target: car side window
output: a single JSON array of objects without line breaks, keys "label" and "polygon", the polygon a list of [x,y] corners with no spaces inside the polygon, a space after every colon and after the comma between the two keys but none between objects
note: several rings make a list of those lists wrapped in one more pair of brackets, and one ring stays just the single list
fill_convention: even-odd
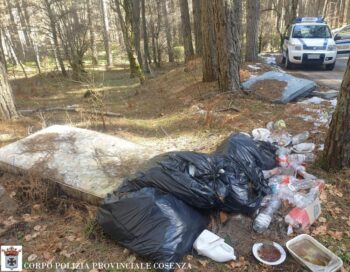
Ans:
[{"label": "car side window", "polygon": [[350,39],[350,26],[349,26],[345,28],[338,33],[338,37],[339,36],[341,40]]}]

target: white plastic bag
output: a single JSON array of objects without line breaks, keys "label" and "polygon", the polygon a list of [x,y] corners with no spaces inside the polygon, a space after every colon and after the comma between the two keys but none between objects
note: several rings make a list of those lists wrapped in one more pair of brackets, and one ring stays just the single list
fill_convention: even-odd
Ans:
[{"label": "white plastic bag", "polygon": [[236,257],[234,253],[234,249],[232,247],[225,243],[223,239],[208,230],[204,230],[198,237],[192,246],[197,250],[198,254],[205,256],[217,262],[226,262],[232,260],[236,260]]}]

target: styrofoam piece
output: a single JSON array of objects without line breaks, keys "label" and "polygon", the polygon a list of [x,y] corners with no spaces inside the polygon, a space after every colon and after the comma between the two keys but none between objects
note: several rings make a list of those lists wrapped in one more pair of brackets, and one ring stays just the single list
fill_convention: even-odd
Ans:
[{"label": "styrofoam piece", "polygon": [[[286,246],[291,255],[299,262],[314,272],[318,272],[322,271],[333,272],[339,270],[343,266],[343,262],[341,259],[311,236],[306,234],[300,234],[286,243]],[[305,253],[312,251],[313,254],[317,254],[318,251],[322,256],[326,256],[330,260],[326,266],[322,266],[312,263],[305,259],[305,256],[299,252],[296,251],[296,247],[298,243],[302,246],[302,251]]]},{"label": "styrofoam piece", "polygon": [[286,73],[283,73],[274,71],[270,71],[254,78],[251,78],[244,82],[242,85],[244,89],[248,89],[254,84],[259,81],[266,80],[275,80],[282,81],[287,83],[287,85],[282,92],[281,97],[273,102],[287,103],[295,99],[300,97],[304,97],[308,95],[313,91],[314,91],[316,87],[316,83],[313,81],[301,78],[298,78]]},{"label": "styrofoam piece", "polygon": [[198,237],[192,246],[197,250],[198,254],[205,256],[217,262],[226,262],[232,260],[236,260],[236,257],[234,253],[234,249],[229,245],[225,243],[224,239],[211,232],[208,230],[204,230]]},{"label": "styrofoam piece", "polygon": [[48,179],[59,183],[68,192],[94,202],[104,197],[109,192],[117,188],[121,183],[124,177],[130,174],[151,157],[160,153],[156,150],[151,149],[123,139],[118,137],[84,129],[67,126],[55,125],[39,131],[25,138],[0,148],[0,169],[15,172],[22,172],[27,173],[33,171],[41,178]]}]

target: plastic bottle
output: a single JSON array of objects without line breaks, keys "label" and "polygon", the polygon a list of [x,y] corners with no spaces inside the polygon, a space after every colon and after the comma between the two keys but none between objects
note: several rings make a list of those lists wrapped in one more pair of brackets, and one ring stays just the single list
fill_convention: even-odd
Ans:
[{"label": "plastic bottle", "polygon": [[265,179],[268,179],[272,177],[273,176],[281,174],[282,169],[279,167],[275,167],[277,168],[274,168],[270,170],[263,170],[263,175]]},{"label": "plastic bottle", "polygon": [[309,138],[309,132],[307,131],[300,133],[292,137],[292,145],[295,145],[303,142]]},{"label": "plastic bottle", "polygon": [[253,224],[253,228],[256,232],[261,233],[265,231],[266,231],[270,224],[274,213],[279,209],[281,205],[281,200],[276,196],[278,195],[274,195],[274,196],[267,205],[258,215],[255,219]]},{"label": "plastic bottle", "polygon": [[313,180],[301,180],[297,179],[289,182],[288,186],[290,190],[295,191],[303,190],[308,189],[314,188],[318,187],[321,191],[323,188],[325,183],[324,180],[319,179]]},{"label": "plastic bottle", "polygon": [[309,189],[311,190],[307,193],[302,193],[294,191],[293,191],[287,186],[280,186],[279,190],[278,191],[278,197],[283,200],[287,200],[290,204],[295,206],[299,208],[303,208],[312,203],[319,195],[319,188],[317,187]]},{"label": "plastic bottle", "polygon": [[311,162],[313,161],[315,157],[314,154],[310,153],[305,153],[307,154],[292,154],[288,155],[288,161],[291,163],[301,164],[305,162]]}]

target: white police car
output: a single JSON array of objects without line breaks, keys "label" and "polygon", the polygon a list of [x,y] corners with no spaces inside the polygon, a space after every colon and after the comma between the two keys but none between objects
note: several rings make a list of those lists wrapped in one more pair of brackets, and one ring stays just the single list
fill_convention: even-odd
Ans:
[{"label": "white police car", "polygon": [[323,19],[319,17],[306,17],[302,18],[296,18],[291,26],[289,26],[285,35],[283,45],[283,62],[286,68],[291,68],[295,64],[305,64],[324,65],[327,70],[333,70],[335,65],[337,53],[337,48],[329,27]]},{"label": "white police car", "polygon": [[334,31],[333,31],[335,43],[336,43],[338,54],[349,53],[350,53],[350,25],[348,25],[341,28]]}]

